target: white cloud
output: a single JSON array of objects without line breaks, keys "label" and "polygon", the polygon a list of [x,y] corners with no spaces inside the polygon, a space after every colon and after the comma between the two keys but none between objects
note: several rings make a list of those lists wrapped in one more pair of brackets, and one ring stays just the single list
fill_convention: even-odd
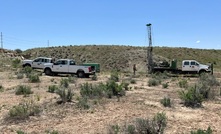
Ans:
[{"label": "white cloud", "polygon": [[196,44],[200,43],[200,40],[199,40],[195,42],[198,43]]}]

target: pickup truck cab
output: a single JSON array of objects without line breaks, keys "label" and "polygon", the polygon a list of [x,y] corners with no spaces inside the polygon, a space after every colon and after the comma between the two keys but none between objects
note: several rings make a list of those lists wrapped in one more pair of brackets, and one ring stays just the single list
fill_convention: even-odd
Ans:
[{"label": "pickup truck cab", "polygon": [[47,63],[48,63],[52,62],[52,58],[43,57],[39,57],[33,60],[23,60],[22,63],[23,68],[24,67],[28,66],[34,69],[43,69],[44,68],[44,64]]},{"label": "pickup truck cab", "polygon": [[46,75],[61,74],[75,74],[79,77],[81,78],[85,77],[89,77],[89,75],[93,75],[95,72],[96,71],[92,70],[91,66],[86,66],[76,65],[75,61],[72,59],[60,59],[58,60],[54,63],[48,63],[44,64],[44,72]]},{"label": "pickup truck cab", "polygon": [[212,71],[211,66],[207,65],[200,64],[200,63],[194,60],[183,60],[182,63],[182,71],[193,72],[201,74],[201,73],[206,72],[210,72]]}]

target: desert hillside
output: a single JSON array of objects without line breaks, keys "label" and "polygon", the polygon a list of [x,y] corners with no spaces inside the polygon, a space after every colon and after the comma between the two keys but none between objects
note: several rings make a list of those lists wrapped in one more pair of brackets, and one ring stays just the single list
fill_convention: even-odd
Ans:
[{"label": "desert hillside", "polygon": [[[45,56],[57,58],[71,58],[75,59],[78,64],[86,62],[93,62],[101,64],[101,69],[105,70],[111,70],[115,69],[116,70],[126,71],[131,71],[132,65],[137,64],[138,71],[142,72],[146,72],[147,56],[147,47],[122,46],[112,45],[113,46],[103,45],[87,45],[85,46],[64,46],[44,48],[37,48],[29,49],[23,52],[26,58],[35,58],[39,56]],[[181,48],[159,47],[154,47],[153,49],[154,61],[158,62],[164,60],[169,61],[173,59],[178,59],[178,64],[182,64],[180,62],[185,59],[194,59],[204,64],[209,63],[214,63],[214,68],[218,69],[221,68],[221,50],[194,49],[188,48]]]}]

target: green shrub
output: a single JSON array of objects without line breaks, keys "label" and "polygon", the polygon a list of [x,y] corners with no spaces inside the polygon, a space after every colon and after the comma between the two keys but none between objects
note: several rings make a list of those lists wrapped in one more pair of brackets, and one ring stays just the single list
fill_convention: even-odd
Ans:
[{"label": "green shrub", "polygon": [[166,107],[171,107],[171,102],[170,98],[164,97],[164,98],[160,100],[162,101],[160,101],[163,106]]},{"label": "green shrub", "polygon": [[92,99],[96,98],[100,98],[104,97],[106,93],[105,94],[106,90],[106,85],[105,85],[102,83],[101,83],[98,85],[94,85],[86,83],[82,85],[81,86],[80,93],[82,97],[86,97]]},{"label": "green shrub", "polygon": [[119,73],[115,71],[112,71],[111,73],[110,80],[117,82],[119,82]]},{"label": "green shrub", "polygon": [[136,84],[136,80],[135,79],[131,79],[130,83],[132,84]]},{"label": "green shrub", "polygon": [[203,99],[204,98],[202,94],[201,94],[197,85],[193,86],[195,87],[190,87],[186,90],[183,90],[179,91],[179,95],[181,99],[184,103],[185,106],[190,107],[198,107],[202,105]]},{"label": "green shrub", "polygon": [[68,79],[64,79],[62,78],[60,82],[60,86],[66,88],[70,87],[69,86],[69,80]]},{"label": "green shrub", "polygon": [[76,83],[76,78],[72,76],[68,76],[68,82],[71,83]]},{"label": "green shrub", "polygon": [[191,134],[212,134],[212,130],[209,126],[207,129],[207,130],[198,129],[197,131],[191,131]]},{"label": "green shrub", "polygon": [[129,90],[129,83],[125,82],[122,83],[123,88],[127,91]]},{"label": "green shrub", "polygon": [[13,50],[19,54],[23,53],[22,52],[22,50],[20,49],[14,49],[16,50]]},{"label": "green shrub", "polygon": [[54,85],[50,85],[48,88],[48,92],[53,93],[54,93],[59,89],[58,86]]},{"label": "green shrub", "polygon": [[168,88],[169,84],[168,86],[168,83],[163,83],[162,86],[162,88]]},{"label": "green shrub", "polygon": [[78,103],[77,104],[78,108],[89,109],[90,107],[89,103],[88,105],[88,101],[87,97],[81,97],[79,98],[78,99]]},{"label": "green shrub", "polygon": [[20,85],[16,88],[16,90],[15,94],[18,95],[28,95],[34,93],[31,91],[31,87],[30,86]]},{"label": "green shrub", "polygon": [[120,127],[117,123],[117,125],[113,125],[109,126],[108,134],[119,134],[120,132]]},{"label": "green shrub", "polygon": [[218,95],[219,94],[216,88],[216,87],[220,85],[220,84],[213,75],[209,74],[204,74],[200,75],[200,77],[198,83],[200,93],[202,94],[204,99],[214,99],[216,95]]},{"label": "green shrub", "polygon": [[21,73],[24,73],[26,76],[28,78],[30,74],[31,74],[33,70],[30,66],[26,66],[26,68],[25,66]]},{"label": "green shrub", "polygon": [[20,130],[16,131],[17,134],[26,134],[26,133]]},{"label": "green shrub", "polygon": [[14,119],[25,119],[29,117],[29,116],[33,116],[39,114],[40,112],[40,107],[35,104],[33,100],[28,100],[26,101],[22,102],[24,103],[20,103],[20,104],[13,107],[11,107],[13,108],[9,110],[9,118]]},{"label": "green shrub", "polygon": [[95,74],[90,78],[94,81],[97,81],[97,75]]},{"label": "green shrub", "polygon": [[133,125],[128,125],[126,129],[126,133],[131,134],[135,134],[136,132],[136,127]]},{"label": "green shrub", "polygon": [[17,79],[23,79],[24,78],[24,74],[22,73],[18,73],[17,75]]},{"label": "green shrub", "polygon": [[57,103],[62,103],[71,102],[73,98],[74,93],[73,93],[71,89],[62,87],[58,89],[57,89],[56,93],[60,96],[61,100]]},{"label": "green shrub", "polygon": [[12,62],[12,66],[13,68],[17,68],[22,65],[19,64],[21,63],[21,60],[16,58],[17,59],[13,59]]},{"label": "green shrub", "polygon": [[124,91],[123,86],[121,83],[120,85],[114,81],[111,80],[106,83],[107,89],[108,98],[111,98],[113,96],[111,95],[118,96],[124,96],[125,94],[125,89]]},{"label": "green shrub", "polygon": [[34,73],[32,73],[27,77],[29,78],[29,82],[33,83],[37,83],[40,82],[39,75]]},{"label": "green shrub", "polygon": [[4,88],[1,84],[0,86],[0,92],[3,92],[4,90]]},{"label": "green shrub", "polygon": [[153,78],[152,78],[148,80],[148,86],[152,87],[150,86],[156,86],[160,84],[162,82],[160,80]]},{"label": "green shrub", "polygon": [[179,80],[178,84],[180,88],[187,88],[188,87],[188,83],[186,79],[181,79],[183,80]]},{"label": "green shrub", "polygon": [[167,125],[167,118],[165,114],[166,113],[157,113],[152,120],[150,119],[137,118],[135,121],[135,123],[123,126],[123,127],[118,126],[120,125],[111,125],[109,128],[109,133],[112,134],[124,133],[131,134],[163,134],[165,129]]}]

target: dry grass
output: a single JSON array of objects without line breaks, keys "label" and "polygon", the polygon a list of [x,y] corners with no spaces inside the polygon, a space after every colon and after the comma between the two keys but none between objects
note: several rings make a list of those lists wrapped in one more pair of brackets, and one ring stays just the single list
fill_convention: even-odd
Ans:
[{"label": "dry grass", "polygon": [[[221,117],[221,105],[218,100],[220,97],[213,101],[207,101],[204,103],[202,108],[194,109],[185,107],[182,105],[177,92],[180,88],[177,84],[180,78],[170,78],[164,81],[169,83],[168,89],[163,89],[162,85],[151,87],[147,86],[149,78],[145,77],[134,78],[137,83],[129,85],[130,89],[118,102],[118,98],[108,99],[104,98],[100,100],[94,100],[95,103],[87,110],[82,110],[77,107],[77,99],[80,95],[80,84],[86,83],[86,82],[94,84],[107,81],[110,77],[110,74],[98,74],[98,81],[93,81],[90,79],[77,79],[75,83],[70,83],[70,87],[74,92],[74,96],[73,101],[62,105],[56,103],[59,98],[58,94],[47,92],[49,85],[59,84],[64,77],[58,77],[40,76],[41,83],[30,83],[27,78],[19,79],[16,78],[11,71],[5,71],[0,74],[1,84],[5,89],[4,91],[0,93],[0,118],[0,133],[14,134],[18,129],[28,133],[46,133],[46,131],[57,131],[62,134],[87,133],[107,133],[107,129],[110,124],[112,125],[117,124],[122,125],[126,122],[130,122],[138,118],[152,118],[157,112],[165,112],[168,119],[168,125],[166,128],[165,133],[169,134],[174,133],[188,133],[192,130],[195,130],[199,128],[205,129],[209,126],[211,127],[214,133],[221,133],[220,123]],[[15,87],[21,84],[31,86],[33,94],[24,99],[34,99],[37,104],[41,106],[41,113],[37,116],[30,116],[29,119],[21,121],[7,121],[5,118],[12,107],[23,101],[24,97],[15,95]],[[164,96],[169,97],[173,104],[171,108],[166,108],[159,102]],[[199,78],[186,78],[190,82],[195,82]],[[120,81],[131,78],[129,77],[121,76]],[[12,76],[11,80],[7,77],[10,73]]]}]

